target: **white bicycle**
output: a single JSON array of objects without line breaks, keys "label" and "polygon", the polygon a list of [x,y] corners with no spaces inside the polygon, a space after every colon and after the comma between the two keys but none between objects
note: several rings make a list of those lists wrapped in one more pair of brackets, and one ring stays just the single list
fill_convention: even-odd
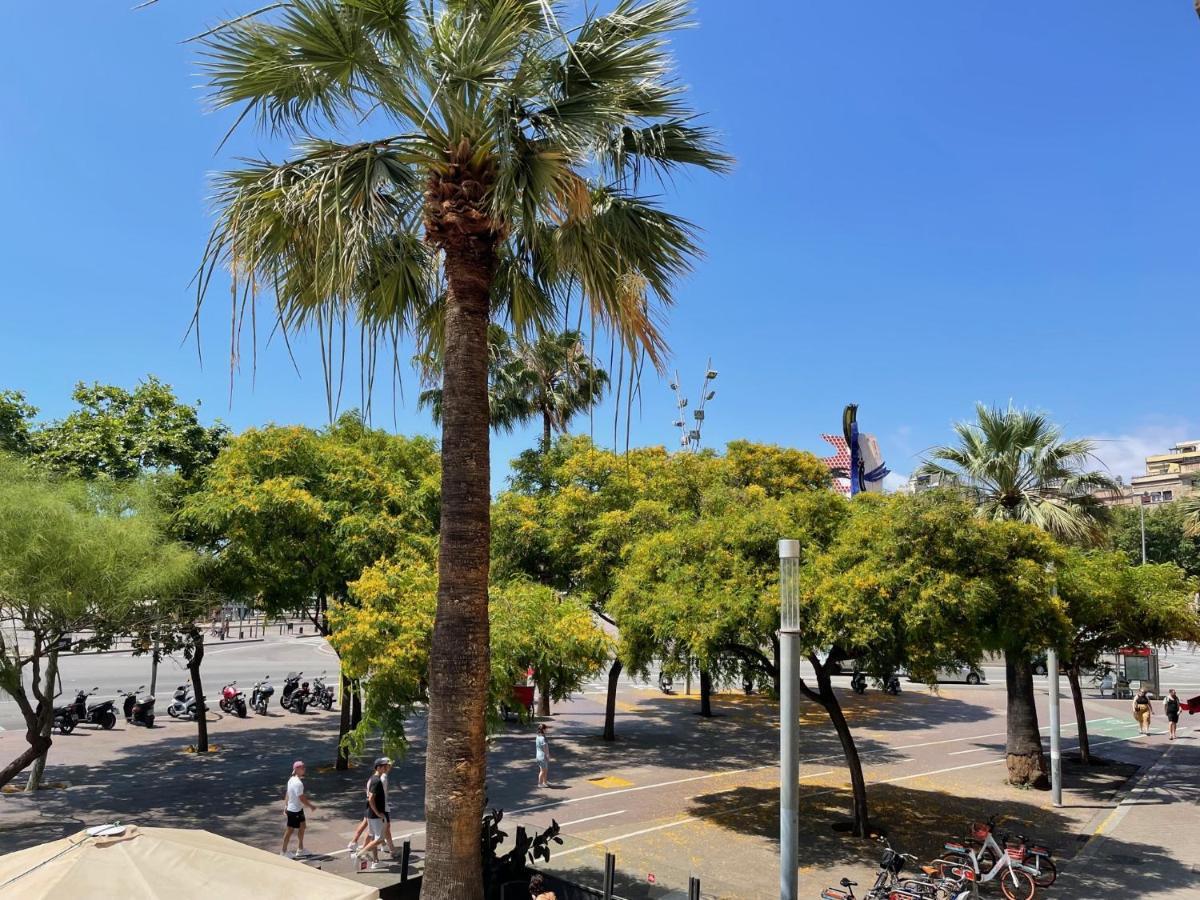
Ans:
[{"label": "white bicycle", "polygon": [[[986,858],[981,859],[974,849],[959,841],[949,841],[944,844],[944,859],[936,860],[933,865],[942,875],[963,878],[976,886],[997,880],[1004,896],[1009,900],[1033,900],[1037,892],[1037,885],[1030,869],[1013,856],[1022,852],[1018,850],[1002,851],[985,872],[984,868],[990,860]],[[988,840],[996,844],[989,832]]]}]

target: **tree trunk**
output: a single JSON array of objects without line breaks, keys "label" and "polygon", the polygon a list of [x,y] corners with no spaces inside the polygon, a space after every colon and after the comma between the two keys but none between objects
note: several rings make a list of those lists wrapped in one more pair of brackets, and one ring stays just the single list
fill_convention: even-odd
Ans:
[{"label": "tree trunk", "polygon": [[1080,682],[1080,673],[1077,665],[1071,664],[1067,671],[1067,675],[1071,690],[1076,718],[1080,757],[1082,764],[1090,764],[1091,762],[1088,732]]},{"label": "tree trunk", "polygon": [[488,591],[490,531],[490,491],[488,361],[489,290],[496,268],[495,235],[461,235],[444,245],[448,289],[445,305],[442,434],[442,478],[437,609],[429,663],[429,701],[425,804],[427,848],[422,894],[424,900],[483,900],[480,836],[481,818],[486,797],[486,713],[490,667],[489,650]]},{"label": "tree trunk", "polygon": [[623,662],[617,657],[610,668],[608,679],[608,688],[606,702],[603,737],[604,741],[615,741],[615,722],[616,698],[619,681],[623,668]]},{"label": "tree trunk", "polygon": [[865,780],[859,755],[851,732],[831,683],[830,676],[826,667],[813,661],[813,667],[817,677],[819,701],[828,714],[838,736],[850,774],[852,789],[852,824],[853,834],[858,837],[867,837],[870,828],[868,802]]},{"label": "tree trunk", "polygon": [[1006,756],[1010,783],[1048,789],[1049,785],[1039,729],[1031,663],[1024,654],[1006,653],[1007,721],[1007,737]]},{"label": "tree trunk", "polygon": [[352,681],[351,698],[351,716],[350,725],[351,729],[358,727],[362,720],[362,705],[363,697],[361,680],[356,679]]},{"label": "tree trunk", "polygon": [[700,715],[704,717],[712,717],[711,699],[712,681],[709,671],[703,670],[700,673]]},{"label": "tree trunk", "polygon": [[538,680],[538,706],[537,713],[538,717],[550,717],[551,714],[550,679],[548,675]]},{"label": "tree trunk", "polygon": [[193,693],[196,703],[196,717],[198,740],[196,747],[197,753],[208,753],[207,708],[203,694],[200,669],[204,656],[204,634],[197,629],[192,636],[192,654],[187,666],[190,673]]},{"label": "tree trunk", "polygon": [[346,771],[349,767],[349,755],[342,742],[345,736],[351,729],[351,681],[343,671],[340,676],[339,738],[337,756],[335,767],[336,771]]},{"label": "tree trunk", "polygon": [[0,788],[11,781],[35,760],[44,758],[53,741],[48,737],[43,735],[40,730],[27,730],[26,739],[29,743],[28,747],[11,762],[0,771]]},{"label": "tree trunk", "polygon": [[32,768],[26,786],[26,792],[35,792],[40,788],[48,756],[48,751],[52,743],[52,732],[54,716],[55,695],[54,684],[57,675],[58,661],[58,651],[52,650],[48,655],[45,686],[42,690],[43,698],[37,709],[37,734],[40,739],[37,744],[44,747],[34,759]]}]

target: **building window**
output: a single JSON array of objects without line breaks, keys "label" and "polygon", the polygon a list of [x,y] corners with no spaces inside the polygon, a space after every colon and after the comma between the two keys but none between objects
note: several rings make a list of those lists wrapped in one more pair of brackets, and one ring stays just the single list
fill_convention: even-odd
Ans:
[{"label": "building window", "polygon": [[1162,498],[1163,502],[1169,502],[1173,500],[1173,492],[1170,490],[1164,490],[1162,493]]},{"label": "building window", "polygon": [[1151,493],[1151,503],[1157,503],[1162,502],[1163,496],[1161,492],[1155,492]]}]

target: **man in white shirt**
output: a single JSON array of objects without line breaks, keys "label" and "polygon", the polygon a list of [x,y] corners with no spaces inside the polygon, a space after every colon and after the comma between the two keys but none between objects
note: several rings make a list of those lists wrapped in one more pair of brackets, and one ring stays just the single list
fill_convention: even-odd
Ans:
[{"label": "man in white shirt", "polygon": [[307,797],[302,779],[305,773],[305,766],[303,761],[298,760],[293,763],[292,774],[287,784],[285,796],[286,826],[281,855],[288,856],[288,847],[294,831],[298,833],[297,851],[290,856],[297,858],[308,855],[303,843],[306,824],[304,807],[315,810],[315,806]]}]

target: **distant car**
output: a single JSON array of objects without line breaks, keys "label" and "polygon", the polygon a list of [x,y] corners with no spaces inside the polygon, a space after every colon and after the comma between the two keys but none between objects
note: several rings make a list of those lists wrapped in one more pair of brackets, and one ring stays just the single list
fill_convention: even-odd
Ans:
[{"label": "distant car", "polygon": [[[986,683],[986,677],[981,669],[976,667],[960,667],[954,668],[939,669],[936,674],[936,683],[964,682],[970,685],[977,685]],[[919,681],[910,672],[907,676],[909,681]]]}]

